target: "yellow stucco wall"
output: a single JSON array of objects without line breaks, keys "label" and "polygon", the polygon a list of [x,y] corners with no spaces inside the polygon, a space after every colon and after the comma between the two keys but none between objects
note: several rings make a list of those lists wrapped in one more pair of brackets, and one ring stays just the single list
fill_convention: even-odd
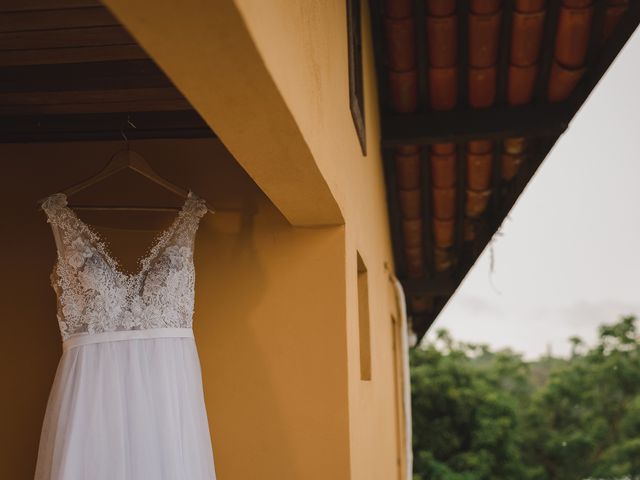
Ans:
[{"label": "yellow stucco wall", "polygon": [[[337,478],[334,473],[348,470],[348,417],[344,315],[344,226],[308,229],[292,227],[263,195],[216,140],[162,141],[134,142],[133,146],[165,177],[195,190],[221,211],[204,218],[196,243],[196,300],[195,333],[202,364],[206,401],[218,473],[221,479],[266,478]],[[33,476],[39,432],[48,391],[61,350],[55,318],[55,299],[48,278],[55,256],[53,240],[44,216],[36,207],[36,200],[97,171],[121,145],[114,143],[35,145],[7,145],[0,147],[0,156],[11,159],[8,169],[11,181],[4,184],[0,204],[6,230],[12,234],[0,236],[0,249],[5,275],[1,285],[0,308],[4,311],[9,334],[2,337],[1,377],[6,395],[0,396],[0,478],[27,479]],[[98,230],[109,240],[115,255],[131,267],[152,239],[154,231],[131,230],[129,220],[84,212],[88,221],[99,221],[111,227]],[[92,200],[106,200],[133,190],[132,197],[145,198],[151,203],[164,204],[163,195],[143,181],[125,176],[106,183],[89,194]],[[165,221],[159,217],[148,225],[157,229]]]},{"label": "yellow stucco wall", "polygon": [[[346,228],[347,348],[349,359],[349,415],[352,479],[398,479],[397,446],[396,420],[392,342],[392,313],[396,315],[393,293],[388,290],[392,263],[379,144],[380,135],[371,33],[369,28],[367,2],[363,2],[363,40],[368,156],[362,157],[349,110],[346,5],[343,0],[293,2],[286,0],[263,1],[257,0],[237,0],[237,4],[267,67],[293,115],[323,175],[326,179],[344,215]],[[356,256],[357,250],[363,256],[369,271],[372,359],[372,381],[360,381],[359,361]]]},{"label": "yellow stucco wall", "polygon": [[[293,115],[323,175],[327,180],[345,218],[346,232],[346,264],[348,353],[349,357],[349,406],[351,461],[351,479],[389,479],[398,478],[394,392],[395,375],[393,371],[391,314],[396,311],[393,295],[388,289],[388,273],[393,270],[379,144],[380,135],[371,34],[369,27],[367,2],[363,2],[363,42],[365,85],[365,108],[369,154],[365,158],[361,154],[349,110],[346,5],[343,0],[293,2],[286,0],[237,0],[237,4],[267,67]],[[372,356],[372,382],[360,381],[356,276],[356,250],[362,254],[369,271]]]},{"label": "yellow stucco wall", "polygon": [[[364,21],[365,81],[368,156],[362,157],[349,110],[345,1],[236,0],[238,2],[158,1],[151,12],[142,0],[108,0],[108,4],[212,126],[234,158],[215,141],[147,141],[134,144],[161,173],[230,209],[206,220],[199,235],[196,258],[197,282],[196,332],[219,479],[385,480],[399,478],[396,376],[393,360],[391,315],[399,316],[388,276],[393,269],[384,192],[370,34]],[[29,240],[18,244],[11,236],[0,239],[6,267],[12,270],[28,265],[5,292],[0,308],[21,320],[14,340],[2,339],[4,355],[33,366],[28,378],[7,362],[1,362],[13,396],[0,398],[3,425],[0,478],[30,478],[40,421],[59,350],[48,272],[53,259],[53,242],[40,214],[33,206],[34,200],[97,169],[115,148],[114,143],[0,146],[1,157],[13,159],[15,182],[2,192],[3,214],[9,228]],[[360,253],[368,269],[371,334],[372,380],[360,380],[356,251]],[[150,232],[106,230],[116,244],[135,237],[120,249],[123,257],[143,250]],[[101,193],[113,194],[115,184]]]}]

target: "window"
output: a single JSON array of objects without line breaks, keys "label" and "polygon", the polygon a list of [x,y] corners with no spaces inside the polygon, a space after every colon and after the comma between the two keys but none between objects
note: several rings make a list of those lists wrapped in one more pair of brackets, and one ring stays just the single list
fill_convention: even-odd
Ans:
[{"label": "window", "polygon": [[368,281],[368,275],[366,266],[359,252],[357,252],[357,277],[358,299],[359,333],[360,369],[361,380],[371,380],[371,353],[370,330],[369,300]]},{"label": "window", "polygon": [[366,155],[366,135],[364,115],[364,94],[363,77],[362,44],[361,37],[362,33],[361,24],[361,4],[360,0],[347,0],[348,53],[349,69],[349,96],[350,108],[356,131],[360,144],[363,155]]}]

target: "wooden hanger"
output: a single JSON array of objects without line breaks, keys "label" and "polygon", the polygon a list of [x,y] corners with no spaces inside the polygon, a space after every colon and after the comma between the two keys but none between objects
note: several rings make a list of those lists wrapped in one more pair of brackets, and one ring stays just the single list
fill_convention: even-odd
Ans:
[{"label": "wooden hanger", "polygon": [[[123,170],[131,170],[157,184],[163,188],[185,199],[190,192],[176,185],[157,174],[143,157],[137,153],[129,149],[129,145],[128,140],[122,129],[121,131],[122,135],[126,143],[126,148],[115,153],[108,164],[100,171],[85,180],[70,186],[62,191],[68,198],[77,193]],[[180,210],[180,207],[123,206],[72,205],[73,209],[88,210],[111,211],[115,210],[124,211],[173,211]],[[215,213],[213,209],[207,204],[205,205],[210,213]],[[128,123],[135,127],[128,119]]]}]

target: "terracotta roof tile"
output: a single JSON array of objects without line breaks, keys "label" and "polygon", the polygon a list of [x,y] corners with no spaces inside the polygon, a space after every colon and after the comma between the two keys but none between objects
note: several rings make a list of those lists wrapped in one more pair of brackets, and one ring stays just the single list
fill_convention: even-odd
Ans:
[{"label": "terracotta roof tile", "polygon": [[510,58],[511,64],[521,66],[526,66],[534,64],[538,62],[544,28],[544,23],[546,12],[543,10],[532,13],[525,13],[513,12],[512,23],[512,33],[510,49]]},{"label": "terracotta roof tile", "polygon": [[485,190],[489,189],[491,178],[492,168],[493,152],[479,154],[469,153],[467,155],[467,186],[472,190]]},{"label": "terracotta roof tile", "polygon": [[526,150],[527,144],[527,139],[523,137],[514,137],[510,138],[506,138],[503,142],[503,149],[506,153],[513,154],[518,154],[522,153]]},{"label": "terracotta roof tile", "polygon": [[471,242],[476,239],[477,235],[476,228],[477,230],[477,222],[472,219],[465,218],[463,226],[463,237],[465,242]]},{"label": "terracotta roof tile", "polygon": [[424,263],[423,252],[421,247],[413,248],[406,248],[405,246],[404,250],[407,266],[407,273],[410,278],[419,278],[423,275],[424,271]]},{"label": "terracotta roof tile", "polygon": [[432,188],[433,198],[433,213],[435,218],[440,219],[451,219],[455,217],[455,212],[456,188]]},{"label": "terracotta roof tile", "polygon": [[523,154],[511,154],[503,153],[501,159],[501,177],[506,181],[511,181],[517,174],[525,158]]},{"label": "terracotta roof tile", "polygon": [[[578,68],[583,66],[585,62],[593,16],[593,7],[589,6],[585,8],[571,8],[567,6],[567,1],[560,9],[555,46],[555,57],[558,62],[566,67]],[[571,2],[577,4],[582,2]]]},{"label": "terracotta roof tile", "polygon": [[494,146],[494,142],[492,140],[483,139],[479,140],[473,140],[468,142],[467,146],[468,152],[472,153],[477,154],[489,153],[493,151]]},{"label": "terracotta roof tile", "polygon": [[457,78],[458,72],[457,67],[436,68],[430,68],[428,72],[429,82],[429,95],[430,105],[432,109],[438,111],[451,110],[457,105],[458,93],[458,83]]},{"label": "terracotta roof tile", "polygon": [[417,94],[418,80],[417,69],[401,72],[397,72],[390,70],[388,73],[389,77],[390,95],[391,105],[394,111],[401,113],[408,113],[416,111],[418,106],[418,99]]},{"label": "terracotta roof tile", "polygon": [[562,0],[563,5],[567,7],[574,8],[583,8],[591,6],[593,4],[593,0]]},{"label": "terracotta roof tile", "polygon": [[527,13],[537,12],[545,8],[545,0],[515,0],[514,5],[514,10],[518,12],[522,12]]},{"label": "terracotta roof tile", "polygon": [[455,153],[456,149],[455,143],[435,143],[430,146],[431,153],[441,155]]},{"label": "terracotta roof tile", "polygon": [[387,47],[387,60],[389,68],[395,71],[401,71],[412,70],[416,68],[416,50],[415,21],[413,17],[409,17],[400,19],[388,18],[384,19],[385,40]]},{"label": "terracotta roof tile", "polygon": [[562,66],[555,60],[552,65],[551,69],[548,93],[548,100],[551,102],[559,102],[567,99],[582,77],[586,69],[584,68],[573,68]]},{"label": "terracotta roof tile", "polygon": [[470,8],[471,12],[479,14],[490,14],[497,11],[500,7],[501,1],[499,0],[470,0]]},{"label": "terracotta roof tile", "polygon": [[467,190],[467,196],[466,207],[465,212],[468,217],[473,218],[478,217],[484,213],[487,207],[491,194],[490,190],[483,191]]},{"label": "terracotta roof tile", "polygon": [[496,96],[496,91],[497,71],[496,66],[492,66],[485,68],[470,67],[468,70],[468,98],[470,106],[474,108],[484,108],[492,106],[495,102]]},{"label": "terracotta roof tile", "polygon": [[394,155],[396,170],[396,176],[398,185],[400,189],[417,189],[420,185],[420,156],[418,152],[414,153],[404,154],[400,151],[396,151]]},{"label": "terracotta roof tile", "polygon": [[384,0],[384,11],[386,16],[394,18],[403,18],[411,16],[413,13],[413,0]]},{"label": "terracotta roof tile", "polygon": [[428,58],[430,66],[435,67],[451,67],[457,64],[457,26],[458,20],[456,15],[452,15],[445,17],[426,16],[426,23]]},{"label": "terracotta roof tile", "polygon": [[610,1],[605,13],[603,32],[603,38],[608,39],[613,32],[617,26],[620,20],[628,8],[628,2],[625,1],[620,4],[613,4]]},{"label": "terracotta roof tile", "polygon": [[456,155],[454,153],[440,155],[434,154],[430,154],[431,168],[432,166],[431,182],[434,187],[441,188],[454,187],[456,182]]},{"label": "terracotta roof tile", "polygon": [[446,220],[434,219],[433,222],[434,240],[436,247],[443,248],[448,248],[452,246],[454,242],[455,222],[454,220]]},{"label": "terracotta roof tile", "polygon": [[403,218],[408,219],[419,219],[422,214],[421,190],[417,188],[410,190],[400,190],[399,193],[400,204]]},{"label": "terracotta roof tile", "polygon": [[402,144],[404,145],[399,145],[396,147],[396,151],[400,154],[408,155],[411,154],[419,153],[421,148],[417,145],[409,144]]},{"label": "terracotta roof tile", "polygon": [[452,258],[450,250],[436,247],[434,250],[434,268],[436,272],[443,272],[451,268],[453,264]]},{"label": "terracotta roof tile", "polygon": [[497,59],[497,55],[500,32],[501,11],[499,10],[492,13],[479,15],[479,14],[470,14],[468,23],[469,51],[469,65],[475,67],[486,67],[495,66]]},{"label": "terracotta roof tile", "polygon": [[456,7],[456,0],[425,0],[426,5],[427,13],[434,16],[448,16],[454,14]]},{"label": "terracotta roof tile", "polygon": [[412,311],[417,312],[425,312],[431,310],[433,307],[433,298],[428,295],[413,295],[408,299],[411,305]]},{"label": "terracotta roof tile", "polygon": [[539,70],[538,64],[528,65],[523,67],[514,65],[510,65],[508,70],[507,93],[507,101],[509,105],[516,106],[529,104],[532,101],[534,93]]},{"label": "terracotta roof tile", "polygon": [[403,233],[405,240],[405,248],[410,249],[418,248],[422,249],[422,219],[416,218],[417,219],[404,220],[402,221]]}]

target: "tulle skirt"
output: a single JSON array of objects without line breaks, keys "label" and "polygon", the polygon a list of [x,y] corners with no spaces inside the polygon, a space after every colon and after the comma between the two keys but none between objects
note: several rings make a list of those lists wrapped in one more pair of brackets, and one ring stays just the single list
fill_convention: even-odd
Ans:
[{"label": "tulle skirt", "polygon": [[193,338],[146,338],[78,345],[65,351],[60,361],[48,402],[40,441],[35,480],[215,480],[214,464],[202,387],[200,364]]}]

